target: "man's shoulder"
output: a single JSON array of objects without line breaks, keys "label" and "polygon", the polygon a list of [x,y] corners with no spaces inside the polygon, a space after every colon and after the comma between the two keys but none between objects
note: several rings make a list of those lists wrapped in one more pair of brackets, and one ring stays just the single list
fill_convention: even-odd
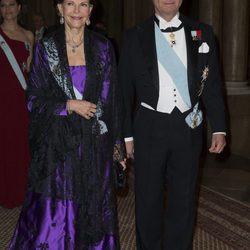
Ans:
[{"label": "man's shoulder", "polygon": [[202,30],[204,32],[209,32],[209,34],[212,30],[212,26],[206,23],[202,22],[198,20],[196,20],[190,17],[184,16],[186,15],[181,14],[180,17],[181,21],[185,24],[189,26],[191,29],[196,30]]},{"label": "man's shoulder", "polygon": [[[211,25],[208,24],[195,19],[190,17],[188,17],[182,14],[180,14],[180,18],[182,22],[194,29],[199,29],[210,30],[212,29]],[[154,26],[154,16],[151,16],[145,20],[127,29],[125,32],[131,34],[139,32],[141,30],[142,30],[155,27]]]},{"label": "man's shoulder", "polygon": [[143,30],[150,28],[153,28],[154,20],[153,16],[150,17],[145,20],[144,20],[141,22],[127,29],[126,29],[124,33],[130,36],[136,35],[137,33],[142,31]]},{"label": "man's shoulder", "polygon": [[104,44],[108,42],[109,40],[104,34],[96,31],[87,27],[86,26],[85,35],[86,37],[87,35],[87,38],[91,39],[92,42],[95,41],[102,43],[104,43]]}]

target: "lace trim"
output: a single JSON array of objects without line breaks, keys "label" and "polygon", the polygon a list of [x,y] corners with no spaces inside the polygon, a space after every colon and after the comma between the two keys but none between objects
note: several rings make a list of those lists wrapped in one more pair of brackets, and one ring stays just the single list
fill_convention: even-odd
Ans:
[{"label": "lace trim", "polygon": [[114,148],[113,159],[114,161],[119,162],[124,160],[125,156],[125,148],[124,144],[115,144]]}]

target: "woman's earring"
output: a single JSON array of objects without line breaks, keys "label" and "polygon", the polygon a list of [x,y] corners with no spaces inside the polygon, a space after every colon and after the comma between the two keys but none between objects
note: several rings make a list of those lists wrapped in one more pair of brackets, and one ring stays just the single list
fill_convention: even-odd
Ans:
[{"label": "woman's earring", "polygon": [[64,24],[64,17],[62,15],[60,18],[60,22],[59,20],[60,24]]},{"label": "woman's earring", "polygon": [[89,16],[86,21],[86,25],[89,26],[91,22],[90,21]]}]

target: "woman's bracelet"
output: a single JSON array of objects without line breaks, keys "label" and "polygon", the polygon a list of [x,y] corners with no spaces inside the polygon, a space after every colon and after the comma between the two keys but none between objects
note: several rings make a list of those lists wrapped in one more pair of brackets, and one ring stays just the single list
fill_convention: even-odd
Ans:
[{"label": "woman's bracelet", "polygon": [[70,100],[68,100],[66,104],[67,113],[69,114],[69,115],[73,113],[73,111],[71,109],[70,104]]}]

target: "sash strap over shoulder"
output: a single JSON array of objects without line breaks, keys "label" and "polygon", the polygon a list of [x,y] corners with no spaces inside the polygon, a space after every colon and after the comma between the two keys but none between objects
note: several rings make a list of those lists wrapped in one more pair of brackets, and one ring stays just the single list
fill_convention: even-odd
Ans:
[{"label": "sash strap over shoulder", "polygon": [[23,89],[26,90],[27,88],[27,86],[26,81],[18,63],[11,49],[3,37],[0,34],[0,46],[3,50],[5,54],[8,59],[10,64],[18,79]]}]

